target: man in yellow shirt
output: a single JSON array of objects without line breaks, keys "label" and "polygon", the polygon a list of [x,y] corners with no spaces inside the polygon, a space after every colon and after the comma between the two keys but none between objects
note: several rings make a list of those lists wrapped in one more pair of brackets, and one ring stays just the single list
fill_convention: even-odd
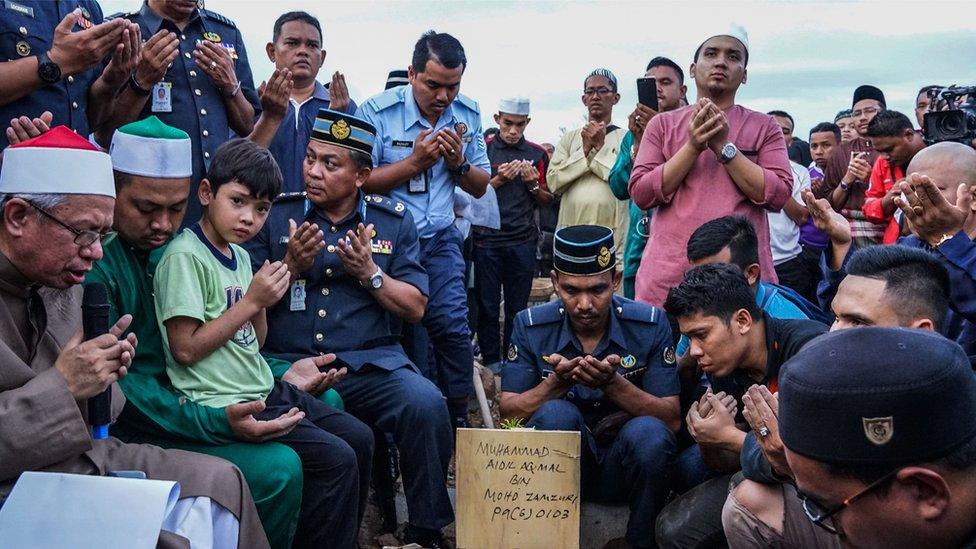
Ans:
[{"label": "man in yellow shirt", "polygon": [[588,111],[588,122],[582,127],[566,133],[561,139],[552,157],[546,178],[550,191],[561,197],[557,228],[575,225],[601,225],[613,229],[618,263],[622,264],[625,237],[628,231],[629,222],[627,201],[616,200],[608,184],[609,174],[615,162],[621,141],[626,131],[611,123],[613,106],[620,100],[616,77],[609,70],[600,68],[593,71],[585,79],[582,100]]}]

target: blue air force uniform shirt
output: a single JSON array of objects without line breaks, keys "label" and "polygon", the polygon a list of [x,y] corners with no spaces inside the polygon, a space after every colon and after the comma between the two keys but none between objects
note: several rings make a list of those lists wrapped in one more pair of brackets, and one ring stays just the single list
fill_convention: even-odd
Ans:
[{"label": "blue air force uniform shirt", "polygon": [[[680,390],[670,326],[663,312],[657,308],[614,295],[611,306],[609,329],[590,355],[601,360],[614,353],[622,358],[616,370],[620,375],[649,394],[658,397],[676,396]],[[569,359],[586,355],[572,331],[569,318],[561,301],[556,301],[521,311],[517,315],[506,362],[502,370],[501,391],[521,393],[533,388],[549,375],[553,374],[553,367],[546,361],[550,354],[559,354]],[[591,429],[601,418],[620,410],[601,390],[576,383],[563,398],[579,407]]]},{"label": "blue air force uniform shirt", "polygon": [[[269,148],[283,174],[282,193],[299,192],[304,191],[303,164],[315,119],[320,108],[330,108],[330,98],[329,91],[322,83],[316,82],[312,96],[300,104],[293,100],[289,100],[287,112],[272,141]],[[350,115],[357,110],[356,103],[350,99],[347,111]]]},{"label": "blue air force uniform shirt", "polygon": [[[95,0],[62,0],[54,1],[4,0],[0,5],[0,63],[40,55],[50,50],[53,44],[54,30],[64,17],[77,8],[81,8],[81,15],[72,27],[72,33],[103,23],[103,12]],[[98,64],[91,68],[76,75],[66,76],[56,83],[46,85],[17,100],[0,107],[0,118],[5,124],[15,117],[24,116],[35,118],[45,111],[50,111],[54,117],[51,126],[65,125],[87,138],[90,132],[87,116],[88,93],[91,85],[101,74],[104,65]],[[5,133],[0,133],[0,149],[9,143]]]},{"label": "blue air force uniform shirt", "polygon": [[[490,164],[483,135],[479,108],[476,102],[460,94],[439,118],[436,125],[432,127],[419,111],[410,84],[388,90],[367,100],[357,111],[357,116],[368,121],[377,128],[377,137],[372,155],[374,166],[380,167],[401,161],[411,155],[415,138],[423,129],[432,129],[435,133],[446,126],[452,128],[461,136],[464,156],[472,165],[490,173]],[[428,238],[454,223],[454,195],[455,183],[444,162],[440,160],[425,172],[391,190],[391,197],[405,204],[414,218],[420,238]]]},{"label": "blue air force uniform shirt", "polygon": [[316,258],[312,267],[299,275],[276,306],[268,310],[268,332],[263,352],[291,361],[312,355],[335,353],[340,362],[354,372],[367,364],[389,370],[413,366],[406,357],[399,343],[399,321],[382,307],[370,291],[345,272],[342,262],[336,251],[340,239],[345,239],[347,230],[355,231],[359,223],[374,225],[375,235],[371,238],[372,259],[387,276],[414,286],[427,296],[428,278],[419,261],[419,243],[413,219],[403,203],[383,196],[359,194],[358,207],[345,219],[333,224],[305,199],[305,193],[290,193],[278,198],[262,231],[245,245],[255,271],[266,261],[282,260],[287,250],[289,219],[294,219],[298,225],[305,221],[317,224],[323,233],[326,246]]}]

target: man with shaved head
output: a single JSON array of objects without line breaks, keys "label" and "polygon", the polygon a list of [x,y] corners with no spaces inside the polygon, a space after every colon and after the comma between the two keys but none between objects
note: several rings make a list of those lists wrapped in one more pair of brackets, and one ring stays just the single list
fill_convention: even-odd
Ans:
[{"label": "man with shaved head", "polygon": [[[902,195],[894,199],[904,214],[913,234],[898,239],[898,245],[928,250],[935,254],[948,271],[950,282],[950,308],[939,331],[960,344],[971,355],[976,355],[976,246],[973,240],[976,232],[976,150],[960,143],[943,142],[924,149],[915,155],[908,167],[906,180],[898,184]],[[832,240],[826,254],[825,283],[819,292],[823,305],[830,304],[841,280],[846,276],[848,260],[852,250],[850,231],[824,200],[814,200],[812,194],[806,193],[805,198],[815,222]]]}]

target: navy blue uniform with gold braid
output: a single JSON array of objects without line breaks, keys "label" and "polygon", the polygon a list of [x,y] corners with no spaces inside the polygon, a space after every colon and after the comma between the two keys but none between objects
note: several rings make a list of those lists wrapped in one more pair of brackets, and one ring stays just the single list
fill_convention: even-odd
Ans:
[{"label": "navy blue uniform with gold braid", "polygon": [[[584,498],[631,505],[626,539],[636,547],[654,546],[654,521],[668,493],[667,471],[676,451],[674,434],[660,419],[651,416],[629,417],[599,388],[575,383],[563,397],[543,403],[527,422],[528,427],[544,430],[579,431],[582,438],[582,494]],[[602,338],[590,353],[585,352],[574,332],[565,304],[559,300],[525,310],[517,314],[506,362],[502,368],[501,392],[522,393],[535,387],[554,371],[548,357],[558,354],[568,359],[590,355],[601,360],[612,354],[620,357],[617,374],[654,397],[677,397],[680,390],[670,326],[663,310],[614,295],[609,307],[609,323]],[[599,275],[614,271],[613,230],[598,226],[572,226],[561,229],[555,234],[554,265],[560,279]],[[603,431],[603,420],[622,425],[618,432],[598,439],[593,433]]]},{"label": "navy blue uniform with gold braid", "polygon": [[[621,410],[599,389],[576,383],[563,398],[544,403],[526,424],[535,429],[579,431],[582,437],[582,491],[584,499],[631,504],[626,538],[637,547],[653,546],[655,518],[664,505],[668,489],[666,471],[676,452],[674,435],[662,421],[652,416],[633,417],[626,421],[612,440],[598,442],[593,432],[602,419]],[[616,372],[646,392],[658,397],[676,396],[679,391],[670,327],[662,310],[615,295],[612,300],[609,329],[592,353],[584,353],[571,327],[563,303],[556,301],[522,311],[517,315],[506,363],[502,367],[501,391],[520,393],[531,389],[554,371],[547,361],[548,355],[559,354],[570,359],[588,354],[600,360],[613,353],[622,358]]]},{"label": "navy blue uniform with gold braid", "polygon": [[427,295],[427,276],[420,264],[416,225],[403,203],[384,196],[358,194],[357,208],[344,219],[333,222],[315,208],[303,193],[285,193],[277,199],[261,232],[245,245],[256,271],[265,260],[283,260],[288,244],[289,219],[317,224],[323,233],[326,246],[316,258],[312,267],[299,275],[280,302],[268,311],[268,332],[263,352],[288,360],[335,352],[338,367],[347,366],[350,372],[335,388],[343,398],[347,411],[381,431],[391,433],[399,449],[410,525],[437,531],[455,520],[445,482],[452,449],[452,432],[444,397],[434,384],[419,374],[399,344],[399,323],[358,280],[347,274],[335,249],[349,230],[355,231],[359,223],[375,225],[371,245],[373,260],[386,276],[411,285]]},{"label": "navy blue uniform with gold braid", "polygon": [[[196,197],[198,184],[205,174],[219,146],[232,137],[223,92],[217,88],[205,71],[197,66],[194,54],[197,44],[205,40],[210,41],[226,49],[232,57],[237,78],[241,84],[241,92],[258,115],[261,109],[248,60],[243,38],[233,21],[224,16],[205,9],[197,9],[182,31],[171,21],[165,20],[149,8],[148,3],[144,3],[139,11],[115,14],[109,18],[123,17],[140,25],[143,40],[147,40],[162,29],[174,32],[179,39],[179,56],[169,67],[160,83],[155,86],[138,118],[157,115],[164,123],[186,131],[190,136],[193,147],[193,169],[191,194],[184,220],[184,225],[196,222],[201,216],[202,210]],[[169,102],[154,99],[160,91],[160,86],[166,87],[170,96]]]},{"label": "navy blue uniform with gold braid", "polygon": [[[71,30],[75,32],[103,23],[103,14],[96,0],[59,0],[55,1],[15,0],[0,1],[0,63],[40,55],[49,51],[53,43],[54,30],[64,17],[77,8],[81,8],[81,15]],[[86,138],[90,132],[87,114],[88,93],[91,85],[100,75],[103,68],[102,63],[95,66],[78,74],[66,76],[56,83],[44,86],[17,100],[0,107],[0,118],[5,124],[14,117],[25,116],[32,118],[38,117],[45,111],[50,111],[54,117],[51,126],[66,125]],[[5,132],[0,134],[0,148],[7,147],[8,141]]]}]

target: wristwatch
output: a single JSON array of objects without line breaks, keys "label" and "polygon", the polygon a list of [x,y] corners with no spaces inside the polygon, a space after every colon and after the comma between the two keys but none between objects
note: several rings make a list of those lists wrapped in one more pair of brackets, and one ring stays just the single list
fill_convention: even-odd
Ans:
[{"label": "wristwatch", "polygon": [[463,178],[469,172],[471,168],[471,164],[466,160],[456,169],[451,172],[458,178]]},{"label": "wristwatch", "polygon": [[129,77],[126,83],[127,87],[135,93],[140,96],[146,96],[150,95],[152,90],[144,87],[137,82],[134,71]]},{"label": "wristwatch", "polygon": [[383,284],[383,273],[382,269],[378,267],[375,273],[369,277],[367,283],[360,282],[360,284],[369,289],[373,290],[377,290],[381,288]]},{"label": "wristwatch", "polygon": [[839,185],[840,189],[846,192],[850,190],[850,185],[846,183],[842,180]]},{"label": "wristwatch", "polygon": [[734,143],[729,142],[722,147],[718,156],[718,159],[721,164],[726,164],[736,157],[738,153],[738,150]]},{"label": "wristwatch", "polygon": [[49,58],[48,51],[37,56],[38,62],[37,74],[42,81],[48,84],[52,84],[61,80],[62,72],[60,67]]}]

